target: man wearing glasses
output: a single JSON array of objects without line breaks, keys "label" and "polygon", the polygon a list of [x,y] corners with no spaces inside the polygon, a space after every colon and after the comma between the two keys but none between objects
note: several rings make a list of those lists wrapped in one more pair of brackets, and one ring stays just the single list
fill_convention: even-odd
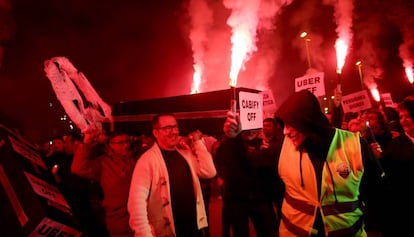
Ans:
[{"label": "man wearing glasses", "polygon": [[197,131],[191,133],[188,137],[191,141],[189,146],[179,135],[179,130],[175,116],[171,114],[158,114],[152,120],[152,132],[156,141],[153,146],[142,155],[135,166],[132,178],[128,203],[128,210],[130,214],[130,226],[135,232],[135,236],[165,236],[188,237],[203,237],[202,229],[208,226],[206,213],[199,178],[213,178],[217,173],[211,156],[201,138],[201,132]]},{"label": "man wearing glasses", "polygon": [[[100,185],[102,189],[103,195],[102,205],[105,210],[105,222],[107,231],[111,237],[129,237],[134,235],[129,225],[129,218],[126,204],[128,199],[129,189],[131,179],[136,160],[132,155],[129,135],[123,132],[112,132],[107,139],[101,134],[95,131],[90,131],[84,134],[83,144],[79,145],[74,157],[71,169],[72,173],[84,178],[97,181]],[[97,157],[94,152],[103,142],[105,145],[105,153]],[[98,234],[95,236],[103,236]]]}]

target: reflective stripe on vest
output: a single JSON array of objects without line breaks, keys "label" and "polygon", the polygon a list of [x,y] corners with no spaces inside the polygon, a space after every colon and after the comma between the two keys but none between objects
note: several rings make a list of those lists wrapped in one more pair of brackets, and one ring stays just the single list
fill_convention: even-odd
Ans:
[{"label": "reflective stripe on vest", "polygon": [[333,231],[329,232],[329,237],[343,237],[356,236],[356,234],[360,231],[362,231],[363,221],[363,217],[360,217],[357,222],[354,223],[354,225],[347,228]]},{"label": "reflective stripe on vest", "polygon": [[322,209],[325,216],[331,215],[335,215],[343,213],[352,212],[361,207],[360,203],[357,199],[356,201],[350,202],[344,202],[328,205],[323,206]]},{"label": "reflective stripe on vest", "polygon": [[299,200],[295,199],[292,197],[287,193],[286,192],[284,198],[287,203],[295,209],[299,211],[308,215],[312,215],[314,214],[315,206],[307,203],[304,201]]},{"label": "reflective stripe on vest", "polygon": [[[336,215],[353,211],[360,207],[360,203],[358,200],[354,202],[347,202],[328,205],[322,207],[323,212],[325,216],[332,215]],[[285,201],[292,207],[297,210],[301,212],[309,215],[313,215],[315,206],[307,203],[303,201],[295,199],[289,195],[285,193]],[[356,234],[362,227],[363,220],[362,217],[352,226],[344,229],[332,231],[329,234],[329,236],[337,237],[344,236],[352,236]],[[291,223],[287,217],[282,214],[282,219],[285,225],[288,230],[296,235],[301,236],[307,236],[309,232],[304,229]]]},{"label": "reflective stripe on vest", "polygon": [[298,226],[293,224],[293,223],[289,221],[289,217],[288,219],[282,212],[282,220],[284,224],[289,231],[297,236],[309,236],[309,235],[308,231]]},{"label": "reflective stripe on vest", "polygon": [[[329,232],[328,236],[331,237],[344,237],[355,236],[358,232],[362,230],[363,219],[361,216],[358,221],[352,226],[345,229],[338,230]],[[287,217],[282,214],[282,220],[287,229],[292,233],[297,236],[309,236],[309,232],[304,229],[291,223]],[[314,234],[317,235],[317,233]]]},{"label": "reflective stripe on vest", "polygon": [[[357,199],[357,201],[349,202],[345,202],[334,204],[323,206],[322,209],[325,216],[331,215],[335,215],[348,212],[352,212],[356,210],[356,209],[360,207],[360,203]],[[315,206],[307,203],[301,200],[299,200],[295,199],[288,194],[286,193],[284,198],[288,204],[297,210],[309,215],[313,215],[315,207]]]}]

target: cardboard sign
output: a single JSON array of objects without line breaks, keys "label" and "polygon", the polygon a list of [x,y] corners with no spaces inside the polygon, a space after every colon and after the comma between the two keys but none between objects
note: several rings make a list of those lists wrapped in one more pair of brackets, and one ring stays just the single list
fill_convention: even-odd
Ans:
[{"label": "cardboard sign", "polygon": [[390,93],[382,93],[380,96],[384,103],[386,107],[390,107],[395,108],[396,106],[392,99],[392,97]]},{"label": "cardboard sign", "polygon": [[30,234],[28,237],[52,237],[50,236],[57,237],[80,237],[82,233],[77,230],[63,224],[50,219],[46,217],[39,223],[39,224]]},{"label": "cardboard sign", "polygon": [[47,169],[47,168],[40,155],[28,147],[23,143],[18,140],[14,139],[14,138],[10,136],[8,137],[11,143],[13,148],[15,151],[16,152],[21,155],[32,163],[37,165],[43,168],[43,169]]},{"label": "cardboard sign", "polygon": [[261,93],[263,97],[263,118],[272,117],[276,111],[276,104],[273,95],[272,91],[270,89],[268,90],[262,91]]},{"label": "cardboard sign", "polygon": [[263,127],[263,98],[262,94],[258,93],[253,93],[241,91],[240,90],[239,95],[240,120],[242,130],[259,129]]},{"label": "cardboard sign", "polygon": [[261,92],[263,99],[263,110],[276,110],[276,105],[271,88],[267,90]]},{"label": "cardboard sign", "polygon": [[57,187],[56,187],[29,173],[25,172],[24,173],[25,175],[29,181],[35,193],[45,198],[61,205],[69,209],[70,209],[70,207]]},{"label": "cardboard sign", "polygon": [[318,97],[321,96],[325,96],[324,76],[324,72],[317,72],[319,73],[314,73],[306,75],[302,77],[299,77],[295,79],[295,92],[306,89],[310,91]]},{"label": "cardboard sign", "polygon": [[366,109],[370,109],[372,107],[368,94],[366,90],[365,90],[357,92],[342,97],[342,101],[341,101],[344,112],[344,113],[351,112],[358,112]]}]

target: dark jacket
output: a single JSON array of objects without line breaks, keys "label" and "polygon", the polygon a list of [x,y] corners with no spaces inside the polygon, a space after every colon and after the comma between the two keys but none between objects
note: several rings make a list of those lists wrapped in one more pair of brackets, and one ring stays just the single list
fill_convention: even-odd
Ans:
[{"label": "dark jacket", "polygon": [[217,150],[215,160],[215,164],[217,168],[218,174],[224,181],[223,200],[242,201],[266,201],[270,199],[266,193],[267,188],[258,170],[272,166],[272,159],[276,161],[276,156],[270,153],[260,152],[259,149],[261,143],[261,139],[255,139],[247,143],[243,141],[240,135],[235,138],[227,139],[223,140]]},{"label": "dark jacket", "polygon": [[387,236],[407,236],[408,233],[412,233],[412,218],[405,217],[414,213],[414,208],[413,197],[411,188],[413,184],[414,158],[414,144],[404,133],[395,138],[390,142],[380,161],[385,171],[388,175],[391,183],[391,201],[392,207],[390,210],[391,224],[387,229]]}]

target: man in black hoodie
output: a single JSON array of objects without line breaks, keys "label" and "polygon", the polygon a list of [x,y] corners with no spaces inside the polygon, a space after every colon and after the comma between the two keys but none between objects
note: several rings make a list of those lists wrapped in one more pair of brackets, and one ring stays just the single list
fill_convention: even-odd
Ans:
[{"label": "man in black hoodie", "polygon": [[[275,115],[277,119],[283,123],[285,137],[278,164],[278,175],[285,185],[285,190],[282,208],[282,218],[279,229],[279,236],[366,236],[365,224],[386,219],[378,212],[387,206],[380,200],[386,197],[387,183],[383,170],[367,142],[357,134],[333,127],[321,110],[317,99],[310,91],[303,90],[290,95],[279,108]],[[228,112],[224,128],[226,135],[231,137],[237,135],[240,131],[238,116]]]},{"label": "man in black hoodie", "polygon": [[276,236],[277,230],[277,223],[276,214],[272,202],[271,189],[277,189],[273,184],[273,175],[275,168],[277,150],[272,148],[261,149],[262,139],[259,138],[260,130],[246,130],[235,136],[225,136],[218,147],[215,157],[215,163],[218,174],[223,181],[222,232],[222,237],[248,237],[250,232],[249,227],[249,219],[254,227],[257,237],[272,237]]}]

